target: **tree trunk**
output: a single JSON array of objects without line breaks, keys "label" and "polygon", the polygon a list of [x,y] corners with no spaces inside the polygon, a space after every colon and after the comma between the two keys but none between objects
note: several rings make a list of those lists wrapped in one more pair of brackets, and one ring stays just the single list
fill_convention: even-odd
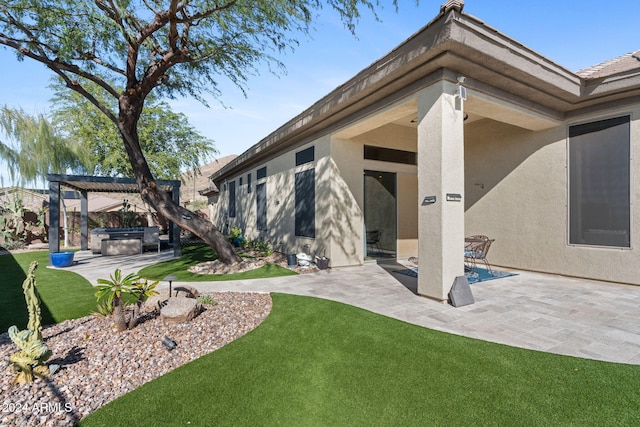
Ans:
[{"label": "tree trunk", "polygon": [[119,127],[123,140],[143,201],[150,205],[160,214],[180,227],[189,231],[203,239],[205,243],[212,247],[218,255],[218,259],[226,264],[232,264],[242,261],[226,238],[212,223],[174,202],[171,196],[156,184],[140,146],[137,130],[137,123],[145,99],[123,96],[120,100],[120,108]]},{"label": "tree trunk", "polygon": [[140,312],[140,311],[142,303],[139,298],[138,300],[134,306],[132,315],[131,316],[129,320],[128,327],[128,329],[132,329],[136,326]]},{"label": "tree trunk", "polygon": [[124,310],[122,298],[120,295],[115,295],[113,302],[113,318],[117,332],[121,332],[127,329],[127,324],[126,320],[124,316]]},{"label": "tree trunk", "polygon": [[144,203],[144,206],[146,211],[147,223],[149,227],[153,227],[155,225],[152,210],[151,212],[150,206],[146,203]]}]

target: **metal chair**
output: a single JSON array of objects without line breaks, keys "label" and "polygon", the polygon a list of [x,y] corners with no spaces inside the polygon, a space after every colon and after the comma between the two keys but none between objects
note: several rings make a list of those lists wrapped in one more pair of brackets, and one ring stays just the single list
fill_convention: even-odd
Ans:
[{"label": "metal chair", "polygon": [[486,236],[482,235],[476,235],[465,238],[465,247],[464,254],[465,270],[477,273],[478,262],[482,263],[490,274],[494,275],[490,264],[487,259],[487,255],[491,246],[495,239],[490,239]]},{"label": "metal chair", "polygon": [[381,243],[380,242],[382,231],[378,229],[374,230],[368,231],[366,233],[366,241],[367,247],[372,246],[377,248],[378,252],[379,253],[383,252],[382,251]]}]

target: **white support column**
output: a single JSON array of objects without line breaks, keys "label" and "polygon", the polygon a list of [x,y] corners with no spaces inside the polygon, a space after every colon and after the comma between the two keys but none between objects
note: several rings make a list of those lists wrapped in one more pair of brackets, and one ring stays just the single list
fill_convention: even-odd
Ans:
[{"label": "white support column", "polygon": [[[419,214],[418,219],[419,235],[419,261],[418,294],[437,300],[445,301],[456,277],[464,274],[464,199],[457,200],[456,195],[464,196],[464,138],[462,101],[455,96],[457,86],[451,82],[441,81],[418,93],[418,172]],[[436,200],[431,202],[425,198],[434,196]]]}]

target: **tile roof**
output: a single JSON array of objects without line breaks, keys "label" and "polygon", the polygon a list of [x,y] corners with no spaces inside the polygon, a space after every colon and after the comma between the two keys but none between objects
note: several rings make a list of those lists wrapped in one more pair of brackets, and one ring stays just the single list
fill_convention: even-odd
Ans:
[{"label": "tile roof", "polygon": [[581,77],[587,79],[595,79],[602,78],[621,73],[627,72],[633,70],[640,70],[640,49],[634,52],[628,53],[619,57],[608,60],[596,65],[577,71],[576,74]]},{"label": "tile roof", "polygon": [[445,13],[450,9],[454,9],[458,12],[461,12],[464,7],[464,0],[448,0],[443,4],[441,5],[440,9],[441,13]]}]

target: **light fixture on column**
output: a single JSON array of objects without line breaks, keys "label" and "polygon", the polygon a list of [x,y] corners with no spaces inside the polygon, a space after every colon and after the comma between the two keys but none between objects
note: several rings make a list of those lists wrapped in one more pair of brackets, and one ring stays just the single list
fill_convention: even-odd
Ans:
[{"label": "light fixture on column", "polygon": [[467,98],[467,94],[466,89],[462,84],[466,81],[466,77],[462,76],[458,76],[457,79],[457,84],[458,88],[456,92],[455,96],[458,97],[464,102]]}]

